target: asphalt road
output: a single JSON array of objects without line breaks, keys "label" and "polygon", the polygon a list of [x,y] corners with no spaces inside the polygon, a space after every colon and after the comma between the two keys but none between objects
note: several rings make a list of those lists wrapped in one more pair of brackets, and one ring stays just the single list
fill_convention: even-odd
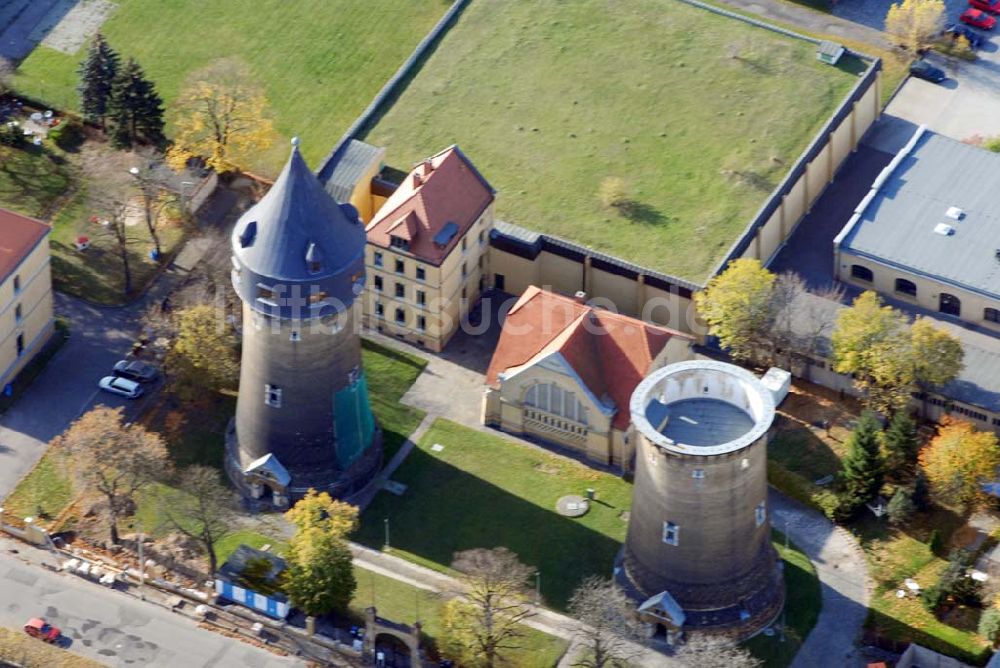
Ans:
[{"label": "asphalt road", "polygon": [[8,495],[20,479],[44,453],[47,443],[83,412],[99,403],[114,407],[129,405],[129,400],[98,390],[97,383],[100,378],[109,374],[111,367],[129,351],[137,328],[133,318],[133,309],[99,309],[56,292],[55,309],[57,314],[70,320],[70,338],[22,396],[0,419],[0,500]]},{"label": "asphalt road", "polygon": [[20,561],[6,552],[7,547],[17,547],[13,541],[1,540],[0,544],[5,550],[0,556],[0,626],[18,629],[30,617],[41,616],[61,629],[68,650],[90,657],[110,666],[229,667],[273,668],[303,665],[298,660],[278,655],[200,628],[192,621],[158,606],[137,600],[123,593],[112,591],[74,576],[56,573]]}]

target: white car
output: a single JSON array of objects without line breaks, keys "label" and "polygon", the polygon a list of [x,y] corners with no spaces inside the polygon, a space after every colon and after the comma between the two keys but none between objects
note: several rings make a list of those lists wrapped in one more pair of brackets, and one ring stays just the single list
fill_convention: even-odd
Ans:
[{"label": "white car", "polygon": [[103,378],[99,382],[99,386],[102,390],[132,399],[138,398],[143,393],[143,389],[137,382],[120,377],[114,376],[108,376]]}]

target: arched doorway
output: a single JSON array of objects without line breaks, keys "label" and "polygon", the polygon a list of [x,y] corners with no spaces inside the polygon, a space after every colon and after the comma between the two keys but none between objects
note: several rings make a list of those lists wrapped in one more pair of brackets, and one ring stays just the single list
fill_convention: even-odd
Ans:
[{"label": "arched doorway", "polygon": [[[376,668],[411,668],[411,648],[402,640],[393,633],[382,633],[375,636],[374,644],[374,655]],[[419,668],[419,666],[413,666],[413,668]]]},{"label": "arched doorway", "polygon": [[939,296],[939,311],[942,313],[955,316],[960,316],[961,312],[961,303],[960,299],[951,294],[942,292]]},{"label": "arched doorway", "polygon": [[420,668],[421,664],[420,646],[421,626],[419,622],[409,625],[394,622],[378,617],[376,608],[370,607],[365,610],[366,629],[364,653],[377,665],[386,668]]}]

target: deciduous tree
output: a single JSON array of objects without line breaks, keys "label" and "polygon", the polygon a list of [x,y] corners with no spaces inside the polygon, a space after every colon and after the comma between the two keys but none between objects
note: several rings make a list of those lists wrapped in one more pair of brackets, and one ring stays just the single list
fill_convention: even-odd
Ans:
[{"label": "deciduous tree", "polygon": [[752,655],[748,650],[742,647],[728,645],[724,640],[711,638],[700,635],[693,635],[685,641],[678,651],[676,655],[684,666],[696,666],[700,668],[757,668],[764,663]]},{"label": "deciduous tree", "polygon": [[958,338],[946,331],[934,325],[927,319],[919,317],[910,326],[911,354],[914,380],[922,392],[923,399],[922,406],[925,412],[927,393],[948,383],[955,379],[963,368],[964,350]]},{"label": "deciduous tree", "polygon": [[86,120],[93,123],[98,123],[104,128],[112,93],[113,83],[119,67],[119,56],[110,46],[102,34],[98,32],[91,43],[86,57],[78,69],[79,81],[77,89],[80,96],[81,110]]},{"label": "deciduous tree", "polygon": [[223,316],[216,308],[207,304],[199,304],[178,311],[176,315],[177,333],[167,358],[167,365],[171,372],[179,395],[191,397],[206,389],[215,390],[235,387],[239,376],[239,361],[236,336]]},{"label": "deciduous tree", "polygon": [[111,543],[119,543],[117,527],[118,519],[133,504],[136,492],[169,474],[170,462],[165,445],[159,435],[148,431],[140,424],[124,422],[121,408],[113,409],[99,405],[76,420],[67,431],[56,439],[55,444],[66,449],[74,463],[74,471],[84,490],[101,495],[106,500]]},{"label": "deciduous tree", "polygon": [[190,159],[197,157],[204,159],[207,165],[219,172],[231,171],[245,167],[250,156],[270,146],[274,139],[274,130],[269,116],[266,92],[257,82],[246,65],[238,59],[226,58],[215,61],[191,74],[174,105],[173,112],[175,132],[174,143],[167,153],[168,163],[177,170],[182,169]]},{"label": "deciduous tree", "polygon": [[945,6],[943,0],[902,0],[890,7],[886,16],[885,25],[886,32],[895,37],[898,44],[914,53],[930,48],[939,37],[944,28]]},{"label": "deciduous tree", "polygon": [[842,472],[845,488],[843,498],[848,511],[853,511],[876,496],[882,487],[884,476],[884,466],[880,450],[879,436],[881,431],[880,425],[873,414],[867,411],[861,415],[847,442],[848,452],[844,459]]},{"label": "deciduous tree", "polygon": [[534,569],[520,562],[516,555],[506,548],[474,549],[456,553],[451,567],[459,572],[465,588],[462,598],[453,599],[447,603],[443,622],[445,654],[457,659],[464,665],[491,668],[503,664],[506,651],[520,647],[519,640],[523,634],[521,623],[535,615],[526,604],[526,594]]},{"label": "deciduous tree", "polygon": [[90,191],[88,196],[90,207],[95,213],[91,219],[94,224],[95,236],[104,236],[112,241],[114,251],[121,263],[122,271],[122,289],[123,297],[128,298],[132,292],[132,271],[131,258],[132,248],[142,242],[133,233],[128,221],[130,205],[127,197],[115,188],[104,188],[94,191]]},{"label": "deciduous tree", "polygon": [[232,489],[223,483],[217,470],[207,466],[193,465],[180,472],[178,483],[178,493],[165,492],[161,497],[161,506],[167,522],[171,528],[199,542],[209,561],[211,575],[218,569],[215,548],[219,540],[232,533],[236,528],[235,521],[237,517],[235,498]]},{"label": "deciduous tree", "polygon": [[855,386],[864,393],[864,402],[868,408],[890,415],[906,406],[910,396],[910,389],[915,379],[915,370],[912,361],[909,329],[904,316],[888,306],[884,306],[876,293],[867,290],[855,300],[852,306],[840,311],[831,339],[835,369],[838,373],[853,374]]},{"label": "deciduous tree", "polygon": [[356,589],[356,582],[352,567],[352,556],[345,537],[357,526],[358,508],[334,499],[327,492],[319,493],[311,490],[284,515],[296,528],[286,556],[287,568],[284,574],[284,589],[294,605],[310,615],[315,616],[346,609]]},{"label": "deciduous tree", "polygon": [[982,488],[982,483],[996,481],[1000,457],[997,437],[994,433],[978,431],[970,423],[945,417],[937,435],[921,451],[919,457],[920,464],[925,472],[933,493],[939,500],[948,505],[959,504],[969,509],[987,504],[990,498]]},{"label": "deciduous tree", "polygon": [[574,634],[583,649],[573,666],[586,668],[624,668],[639,656],[646,639],[642,626],[635,616],[633,605],[613,580],[591,576],[584,580],[575,590],[570,600],[569,613],[581,623]]},{"label": "deciduous tree", "polygon": [[775,276],[757,260],[741,258],[731,262],[725,271],[710,280],[705,290],[696,293],[695,299],[698,310],[709,326],[709,333],[719,338],[720,344],[739,360],[748,361],[757,358],[762,350],[769,347],[770,329],[774,320],[773,303]]}]

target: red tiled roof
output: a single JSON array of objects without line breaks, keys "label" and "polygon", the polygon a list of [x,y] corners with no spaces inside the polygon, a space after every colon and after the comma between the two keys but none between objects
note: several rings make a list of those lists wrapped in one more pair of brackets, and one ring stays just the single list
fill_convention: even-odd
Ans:
[{"label": "red tiled roof", "polygon": [[612,425],[617,429],[626,429],[630,421],[629,403],[632,392],[649,371],[652,362],[672,337],[692,338],[674,330],[646,323],[638,319],[589,306],[576,300],[530,286],[506,316],[498,344],[487,372],[487,384],[499,388],[498,376],[509,369],[522,366],[541,354],[559,352],[597,399],[609,396],[617,409]]},{"label": "red tiled roof", "polygon": [[40,240],[49,232],[50,226],[39,221],[5,209],[0,209],[0,283],[6,279],[35,247]]},{"label": "red tiled roof", "polygon": [[[493,200],[494,191],[460,150],[453,146],[417,165],[377,212],[366,228],[369,242],[386,248],[390,247],[390,236],[398,236],[409,241],[409,254],[433,264],[440,264]],[[443,246],[435,243],[435,237],[449,221],[458,225],[458,232]]]}]

